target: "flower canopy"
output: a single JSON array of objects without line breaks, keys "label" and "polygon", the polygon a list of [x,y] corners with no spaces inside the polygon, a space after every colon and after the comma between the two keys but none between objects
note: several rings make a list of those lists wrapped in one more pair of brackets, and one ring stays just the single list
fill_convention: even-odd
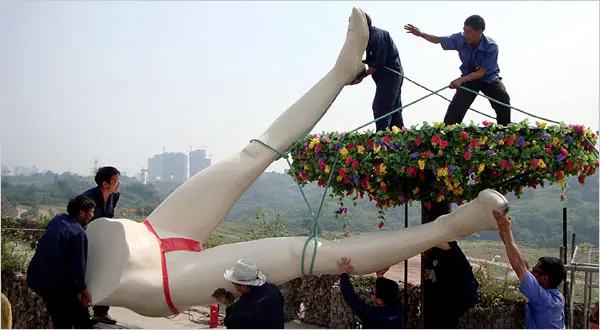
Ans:
[{"label": "flower canopy", "polygon": [[429,124],[425,121],[420,128],[413,127],[376,132],[325,133],[308,136],[289,151],[293,159],[290,173],[302,186],[312,181],[323,187],[329,182],[331,193],[341,198],[354,195],[355,199],[366,195],[382,209],[419,201],[429,208],[432,202],[447,202],[461,204],[475,198],[482,189],[492,188],[503,194],[512,192],[519,198],[524,186],[534,188],[544,182],[559,183],[564,190],[566,177],[577,176],[582,185],[586,177],[593,175],[599,164],[596,149],[597,135],[588,128],[578,125],[552,125],[536,122],[536,127],[531,127],[528,121],[501,126],[485,121],[482,126],[471,124],[446,125],[442,123]]}]

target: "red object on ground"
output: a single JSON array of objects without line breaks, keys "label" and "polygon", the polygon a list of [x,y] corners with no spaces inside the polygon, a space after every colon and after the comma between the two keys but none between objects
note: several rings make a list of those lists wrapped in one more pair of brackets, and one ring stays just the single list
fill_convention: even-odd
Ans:
[{"label": "red object on ground", "polygon": [[219,305],[217,304],[211,304],[210,307],[210,328],[217,328],[218,326],[219,309]]}]

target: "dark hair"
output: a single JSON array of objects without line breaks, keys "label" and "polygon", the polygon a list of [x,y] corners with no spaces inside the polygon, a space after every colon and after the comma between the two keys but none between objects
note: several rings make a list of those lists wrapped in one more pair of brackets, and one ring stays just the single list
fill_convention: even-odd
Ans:
[{"label": "dark hair", "polygon": [[372,25],[372,21],[369,15],[366,12],[364,13],[365,15],[368,27],[371,27]]},{"label": "dark hair", "polygon": [[120,175],[120,173],[115,167],[109,166],[99,168],[95,176],[95,181],[98,186],[102,185],[103,182],[110,183],[111,180],[114,175]]},{"label": "dark hair", "polygon": [[562,281],[566,279],[566,271],[562,261],[558,258],[545,256],[538,259],[540,263],[539,269],[543,274],[548,276],[549,280],[549,284],[551,288],[556,288],[560,285]]},{"label": "dark hair", "polygon": [[485,29],[485,22],[483,18],[481,16],[477,15],[472,15],[467,18],[464,23],[465,26],[470,26],[472,29],[480,31],[484,31]]},{"label": "dark hair", "polygon": [[71,216],[75,218],[79,216],[80,211],[86,212],[95,207],[96,205],[93,199],[87,196],[83,195],[79,195],[74,198],[70,199],[67,206],[67,213]]},{"label": "dark hair", "polygon": [[377,278],[375,284],[375,296],[380,299],[384,302],[386,306],[391,306],[397,304],[399,301],[400,293],[398,284],[394,281],[383,277],[381,278]]}]

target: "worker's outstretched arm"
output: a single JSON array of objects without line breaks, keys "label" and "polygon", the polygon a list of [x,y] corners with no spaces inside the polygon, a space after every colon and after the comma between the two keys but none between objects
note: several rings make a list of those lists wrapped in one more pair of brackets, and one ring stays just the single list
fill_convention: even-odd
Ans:
[{"label": "worker's outstretched arm", "polygon": [[510,220],[505,217],[503,213],[497,210],[493,210],[493,214],[498,224],[499,232],[501,238],[505,246],[506,250],[507,256],[512,267],[519,279],[522,280],[528,271],[529,266],[527,262],[521,253],[514,239],[511,228],[512,225]]}]

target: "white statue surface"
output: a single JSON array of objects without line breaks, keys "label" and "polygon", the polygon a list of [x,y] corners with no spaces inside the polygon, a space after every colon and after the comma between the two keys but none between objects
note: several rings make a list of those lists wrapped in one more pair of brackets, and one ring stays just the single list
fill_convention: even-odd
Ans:
[{"label": "white statue surface", "polygon": [[[280,284],[302,276],[301,263],[306,237],[273,238],[225,245],[201,251],[201,244],[218,226],[247,189],[279,155],[258,142],[252,142],[240,152],[199,172],[180,186],[149,215],[146,222],[140,223],[131,220],[100,218],[89,224],[87,230],[89,244],[86,281],[94,304],[125,307],[139,314],[151,317],[169,316],[187,308],[217,302],[210,296],[218,287],[237,293],[232,284],[223,278],[224,271],[243,257],[254,261],[270,282]],[[493,190],[483,190],[476,199],[431,223],[403,229],[362,234],[338,241],[319,240],[312,274],[335,274],[338,270],[337,261],[343,257],[352,258],[356,274],[367,274],[415,256],[436,245],[481,231],[498,229],[491,209],[499,209],[508,212],[508,203],[504,196]],[[345,43],[332,69],[313,87],[279,117],[258,139],[277,150],[286,151],[299,139],[324,115],[343,88],[365,69],[362,59],[369,37],[365,15],[360,9],[354,8],[350,18]],[[306,247],[305,269],[309,269],[313,253],[313,240]]]}]

